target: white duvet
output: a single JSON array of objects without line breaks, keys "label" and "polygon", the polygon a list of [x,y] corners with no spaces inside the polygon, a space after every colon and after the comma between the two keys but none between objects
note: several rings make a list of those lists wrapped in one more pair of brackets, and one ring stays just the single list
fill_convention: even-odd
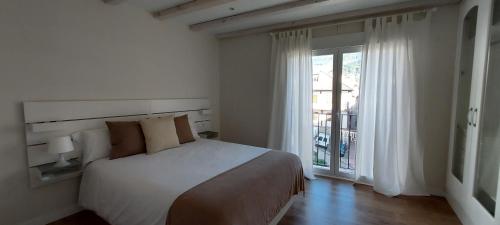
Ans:
[{"label": "white duvet", "polygon": [[101,159],[93,162],[85,169],[81,184],[79,203],[85,208],[93,211],[113,225],[165,225],[168,210],[178,196],[197,185],[263,154],[270,150],[267,149],[204,139],[199,139],[195,142],[184,144],[177,148],[167,150],[151,155],[142,154],[114,160]]}]

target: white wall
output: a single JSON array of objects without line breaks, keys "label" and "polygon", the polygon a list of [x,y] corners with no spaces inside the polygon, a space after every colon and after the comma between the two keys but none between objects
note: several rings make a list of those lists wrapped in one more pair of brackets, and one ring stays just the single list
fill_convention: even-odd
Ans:
[{"label": "white wall", "polygon": [[432,72],[417,80],[418,102],[418,118],[420,122],[420,133],[425,151],[424,154],[424,174],[428,189],[432,194],[443,195],[445,191],[447,159],[448,158],[450,118],[451,114],[454,70],[458,20],[458,6],[452,6],[441,8],[432,14],[431,39],[431,48],[433,51],[430,57]]},{"label": "white wall", "polygon": [[[270,56],[271,42],[268,34],[220,40],[221,100],[221,114],[224,119],[221,123],[221,136],[223,140],[259,146],[265,146],[267,142],[267,137],[271,96],[270,87]],[[428,188],[434,194],[442,195],[444,191],[449,134],[449,122],[455,52],[457,20],[457,6],[441,8],[433,14],[432,27],[433,53],[430,57],[434,63],[432,73],[426,74],[418,80],[419,100],[419,112],[422,123],[421,132],[425,150],[425,175]],[[347,45],[356,45],[362,43],[363,33],[353,33],[334,36],[324,36],[328,31],[321,31],[313,41],[313,46],[317,49]]]},{"label": "white wall", "polygon": [[220,90],[221,124],[221,139],[226,141],[264,147],[267,145],[268,126],[270,119],[270,103],[271,105],[270,79],[269,72],[270,68],[271,40],[268,34],[256,35],[224,40],[220,42]]},{"label": "white wall", "polygon": [[68,212],[75,208],[79,184],[76,179],[36,189],[29,189],[22,110],[21,102],[28,100],[126,99],[171,98],[187,98],[210,97],[217,112],[218,96],[218,43],[213,37],[189,31],[186,26],[170,22],[161,22],[154,19],[145,11],[124,4],[117,6],[104,5],[100,0],[2,0],[0,7],[0,206],[0,224],[12,225],[22,223],[43,224],[45,220],[62,212]]}]

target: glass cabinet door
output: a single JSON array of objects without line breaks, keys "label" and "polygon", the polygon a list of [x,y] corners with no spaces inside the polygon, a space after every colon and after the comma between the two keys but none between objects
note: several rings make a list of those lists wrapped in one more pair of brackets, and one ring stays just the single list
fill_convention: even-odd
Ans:
[{"label": "glass cabinet door", "polygon": [[491,31],[492,32],[489,53],[489,63],[485,86],[484,99],[482,111],[481,124],[479,136],[479,144],[474,190],[474,197],[494,216],[497,196],[497,187],[499,175],[500,151],[500,62],[500,0],[495,0],[493,15],[493,21]]},{"label": "glass cabinet door", "polygon": [[469,107],[472,79],[473,57],[474,57],[476,30],[478,6],[476,6],[469,11],[465,18],[463,25],[462,44],[461,49],[460,70],[455,111],[455,123],[453,148],[452,171],[453,175],[461,182],[463,182],[464,165],[468,126],[470,126],[470,116],[473,110]]}]

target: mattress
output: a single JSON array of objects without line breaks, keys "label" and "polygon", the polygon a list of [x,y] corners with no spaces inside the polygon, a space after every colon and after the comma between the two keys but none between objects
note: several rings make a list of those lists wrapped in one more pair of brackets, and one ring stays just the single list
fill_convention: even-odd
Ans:
[{"label": "mattress", "polygon": [[216,176],[248,162],[270,151],[269,149],[261,148],[206,139],[200,139],[194,142],[184,144],[177,148],[167,150],[151,155],[142,154],[113,160],[103,159],[92,162],[84,171],[80,189],[79,204],[83,207],[92,211],[113,225],[165,225],[168,212],[173,203],[180,195],[198,185]]}]

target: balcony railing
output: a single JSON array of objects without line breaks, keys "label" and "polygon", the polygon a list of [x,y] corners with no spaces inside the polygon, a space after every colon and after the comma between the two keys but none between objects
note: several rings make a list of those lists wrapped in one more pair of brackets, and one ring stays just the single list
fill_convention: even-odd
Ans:
[{"label": "balcony railing", "polygon": [[[330,158],[331,160],[331,144],[334,137],[331,137],[332,133],[332,118],[331,111],[327,110],[316,110],[313,112],[314,118],[314,136],[313,159],[313,165],[323,167],[330,167],[331,165]],[[339,147],[338,150],[340,161],[339,169],[345,173],[354,173],[355,167],[355,160],[357,145],[357,114],[344,112],[339,115],[341,128],[340,131],[340,135],[338,142]]]}]

